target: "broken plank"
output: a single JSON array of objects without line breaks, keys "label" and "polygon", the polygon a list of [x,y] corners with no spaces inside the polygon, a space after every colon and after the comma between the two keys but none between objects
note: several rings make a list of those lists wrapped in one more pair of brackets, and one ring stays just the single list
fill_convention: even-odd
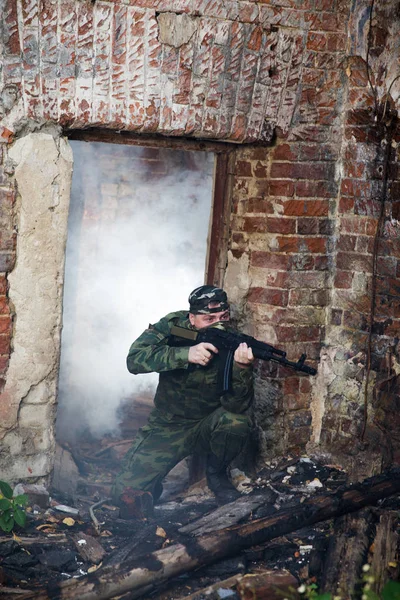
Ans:
[{"label": "broken plank", "polygon": [[379,521],[376,527],[376,534],[372,546],[373,555],[371,565],[371,573],[373,573],[374,581],[372,588],[375,593],[380,595],[384,587],[388,580],[399,581],[400,567],[398,560],[399,534],[398,532],[399,518],[398,511],[387,510],[379,513]]},{"label": "broken plank", "polygon": [[130,591],[133,598],[138,598],[153,587],[165,582],[178,575],[215,562],[225,557],[233,556],[246,548],[266,542],[279,536],[330,518],[357,511],[365,506],[372,505],[381,499],[400,492],[400,467],[385,474],[368,479],[360,483],[344,487],[331,494],[320,495],[306,501],[298,506],[280,510],[271,517],[266,517],[241,525],[237,525],[209,534],[190,539],[185,543],[177,543],[131,561],[127,559],[124,563],[107,568],[101,568],[87,576],[54,584],[47,589],[35,592],[35,596],[26,595],[25,599],[46,600],[107,600]]},{"label": "broken plank", "polygon": [[236,584],[236,588],[242,600],[282,600],[286,595],[290,595],[291,600],[295,600],[300,597],[296,590],[299,583],[297,579],[287,570],[268,570],[260,573],[244,575]]},{"label": "broken plank", "polygon": [[236,584],[244,575],[240,573],[229,578],[215,583],[199,590],[181,599],[182,600],[201,600],[205,595],[209,600],[213,600],[213,593],[220,589],[227,590],[233,590]]},{"label": "broken plank", "polygon": [[71,534],[71,538],[77,551],[82,558],[85,562],[89,562],[95,564],[99,564],[102,560],[106,553],[104,549],[101,545],[96,539],[89,535],[82,533]]},{"label": "broken plank", "polygon": [[220,591],[237,591],[242,600],[282,600],[286,595],[290,595],[291,600],[296,600],[300,597],[296,590],[299,584],[298,580],[286,570],[266,570],[255,574],[238,574],[227,579],[215,583],[199,590],[181,599],[184,600],[203,600],[204,597],[210,600],[218,600],[224,596]]},{"label": "broken plank", "polygon": [[324,568],[321,580],[321,590],[346,598],[353,597],[362,576],[362,567],[367,561],[368,551],[374,532],[376,518],[371,509],[366,508],[354,514],[348,514],[336,519],[326,555]]},{"label": "broken plank", "polygon": [[[42,536],[26,537],[28,536],[18,537],[15,541],[22,546],[34,544],[62,544],[68,542],[67,536],[64,534],[53,534],[50,536]],[[0,544],[10,542],[11,538],[4,538],[0,540]]]},{"label": "broken plank", "polygon": [[259,507],[267,503],[273,503],[277,495],[271,491],[270,493],[258,494],[254,496],[243,496],[231,503],[222,506],[208,514],[180,528],[178,532],[186,534],[190,533],[196,536],[202,535],[214,531],[222,529],[235,524],[251,514],[255,510]]},{"label": "broken plank", "polygon": [[23,600],[23,595],[24,595],[28,593],[34,593],[30,590],[22,589],[18,588],[14,588],[2,586],[0,586],[0,599],[2,598],[5,600],[9,600],[14,597],[19,599],[17,600]]}]

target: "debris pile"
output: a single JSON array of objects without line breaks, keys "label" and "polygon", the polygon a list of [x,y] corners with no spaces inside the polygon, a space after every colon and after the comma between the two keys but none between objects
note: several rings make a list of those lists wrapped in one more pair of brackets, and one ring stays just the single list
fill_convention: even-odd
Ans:
[{"label": "debris pile", "polygon": [[[391,514],[390,528],[397,535],[397,513],[400,503],[394,496],[382,501],[377,509],[366,509],[347,515],[337,507],[350,500],[355,503],[364,492],[362,487],[347,485],[346,472],[334,465],[323,465],[305,456],[265,465],[252,480],[237,470],[232,473],[233,480],[247,493],[233,503],[219,507],[204,482],[172,494],[154,507],[153,516],[145,519],[121,520],[117,507],[104,503],[96,508],[95,522],[90,513],[91,506],[98,500],[101,488],[107,497],[107,470],[101,485],[93,492],[93,481],[96,477],[96,469],[91,469],[86,482],[80,473],[76,497],[68,503],[62,494],[49,496],[46,490],[30,490],[28,485],[18,489],[31,495],[26,529],[14,529],[14,535],[0,533],[0,598],[14,597],[16,590],[19,598],[72,598],[81,596],[74,587],[89,576],[101,582],[103,577],[129,581],[130,572],[149,569],[149,555],[153,564],[164,561],[163,576],[153,578],[128,597],[153,598],[157,600],[211,600],[221,598],[243,599],[255,597],[273,599],[276,588],[284,591],[291,587],[293,599],[300,583],[327,584],[340,574],[334,574],[326,556],[338,563],[337,530],[348,519],[367,519],[370,528],[378,529],[382,514]],[[192,561],[185,570],[183,558],[178,570],[174,563],[177,549],[184,554],[189,547]],[[387,559],[391,564],[392,576],[397,573],[397,537],[392,556]],[[374,557],[368,543],[358,562],[373,561]],[[328,508],[330,517],[340,515],[335,519],[323,517]],[[125,597],[121,590],[114,596]],[[272,531],[265,537],[268,527]]]}]

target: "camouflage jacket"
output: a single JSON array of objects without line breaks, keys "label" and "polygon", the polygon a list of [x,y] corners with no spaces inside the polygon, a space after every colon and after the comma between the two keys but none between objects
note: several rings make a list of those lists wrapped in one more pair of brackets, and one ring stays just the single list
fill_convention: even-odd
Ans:
[{"label": "camouflage jacket", "polygon": [[187,311],[178,311],[167,315],[154,325],[149,326],[130,347],[127,359],[127,366],[129,371],[134,374],[156,372],[160,373],[159,382],[154,400],[156,408],[165,414],[191,420],[197,420],[206,416],[221,406],[234,413],[242,413],[250,406],[253,395],[253,379],[252,368],[240,368],[235,362],[233,366],[232,383],[233,392],[219,397],[217,393],[217,375],[220,362],[217,354],[206,367],[188,363],[189,347],[171,347],[167,345],[172,325],[191,328]]}]

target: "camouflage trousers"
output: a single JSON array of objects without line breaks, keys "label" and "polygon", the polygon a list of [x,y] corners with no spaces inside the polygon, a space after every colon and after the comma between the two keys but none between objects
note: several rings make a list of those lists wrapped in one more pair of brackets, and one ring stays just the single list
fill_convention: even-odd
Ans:
[{"label": "camouflage trousers", "polygon": [[220,407],[201,420],[192,421],[175,415],[167,415],[155,409],[151,414],[147,425],[140,429],[132,446],[125,456],[121,472],[116,477],[113,489],[113,498],[118,499],[124,488],[128,487],[151,492],[156,499],[160,494],[162,480],[165,476],[176,464],[189,455],[196,453],[213,454],[218,457],[222,465],[228,465],[241,451],[247,439],[250,429],[249,419],[246,415],[231,413]]}]

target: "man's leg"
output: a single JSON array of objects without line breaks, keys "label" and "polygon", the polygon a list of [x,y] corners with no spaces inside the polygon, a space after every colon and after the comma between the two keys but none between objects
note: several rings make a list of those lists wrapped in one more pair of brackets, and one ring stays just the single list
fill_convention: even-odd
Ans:
[{"label": "man's leg", "polygon": [[207,452],[207,464],[206,468],[207,482],[219,502],[224,503],[232,501],[241,495],[228,479],[227,469],[231,461],[240,453],[248,438],[250,430],[249,418],[245,415],[232,413],[221,407],[209,415],[201,424],[198,441],[203,451]]},{"label": "man's leg", "polygon": [[161,481],[174,466],[191,452],[192,428],[184,428],[181,423],[177,424],[163,419],[159,414],[157,418],[151,417],[148,424],[140,430],[136,439],[124,459],[121,472],[116,477],[112,492],[117,501],[124,489],[129,488],[151,492],[155,501],[161,495],[162,491]]}]

